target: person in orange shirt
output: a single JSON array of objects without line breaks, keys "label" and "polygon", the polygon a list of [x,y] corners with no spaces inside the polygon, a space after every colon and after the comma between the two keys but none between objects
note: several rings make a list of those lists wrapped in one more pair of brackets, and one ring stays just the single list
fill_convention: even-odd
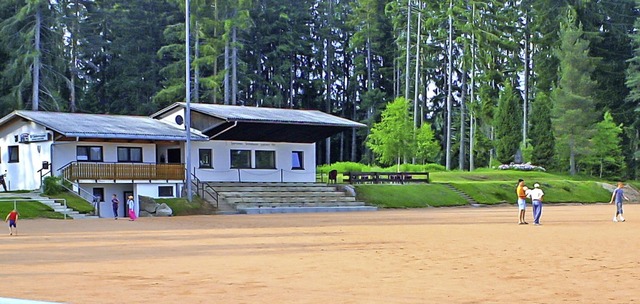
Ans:
[{"label": "person in orange shirt", "polygon": [[517,201],[519,212],[519,220],[518,225],[529,224],[525,221],[526,199],[526,192],[527,188],[526,187],[523,179],[519,179],[518,184],[516,189],[516,193],[518,197]]},{"label": "person in orange shirt", "polygon": [[5,222],[9,222],[9,227],[10,235],[13,235],[15,229],[15,235],[17,235],[17,227],[16,225],[19,215],[16,209],[14,209],[6,216],[5,221]]}]

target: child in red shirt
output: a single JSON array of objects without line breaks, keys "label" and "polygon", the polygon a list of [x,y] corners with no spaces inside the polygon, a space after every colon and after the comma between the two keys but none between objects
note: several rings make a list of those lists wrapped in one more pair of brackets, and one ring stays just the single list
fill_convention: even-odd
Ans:
[{"label": "child in red shirt", "polygon": [[13,209],[7,216],[6,215],[5,222],[9,222],[9,227],[10,235],[13,235],[15,229],[15,235],[17,235],[17,228],[16,223],[18,219],[19,215],[17,211],[18,210]]}]

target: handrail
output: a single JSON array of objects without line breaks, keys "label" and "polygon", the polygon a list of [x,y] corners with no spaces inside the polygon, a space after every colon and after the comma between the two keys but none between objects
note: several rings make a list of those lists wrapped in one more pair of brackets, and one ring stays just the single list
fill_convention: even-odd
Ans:
[{"label": "handrail", "polygon": [[196,187],[196,193],[198,193],[202,199],[206,200],[206,195],[204,194],[208,194],[215,202],[215,207],[218,208],[219,206],[219,193],[212,187],[206,183],[202,183],[198,177],[193,173],[191,173],[192,177],[193,177],[192,182]]},{"label": "handrail", "polygon": [[[82,188],[78,185],[77,184],[78,193],[65,185],[65,181],[73,185],[75,183],[61,176],[62,180],[62,184],[61,182],[62,187],[66,189],[71,193],[75,195],[92,204],[97,215],[99,216],[100,209],[99,206],[100,206],[99,201],[100,197],[95,195],[92,193]],[[88,197],[86,197],[81,194],[84,194]],[[90,199],[86,198],[89,197]]]}]

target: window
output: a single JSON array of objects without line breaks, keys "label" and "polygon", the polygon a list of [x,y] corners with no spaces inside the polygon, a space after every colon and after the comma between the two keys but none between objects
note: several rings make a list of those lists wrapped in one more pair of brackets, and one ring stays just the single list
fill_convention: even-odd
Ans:
[{"label": "window", "polygon": [[103,158],[102,147],[98,146],[78,146],[77,149],[77,160],[80,161],[103,162]]},{"label": "window", "polygon": [[104,202],[104,188],[93,188],[93,195],[95,199],[100,202]]},{"label": "window", "polygon": [[172,186],[159,186],[158,189],[158,193],[159,197],[173,197],[174,195],[174,187]]},{"label": "window", "polygon": [[199,167],[202,168],[212,168],[212,150],[210,149],[199,149]]},{"label": "window", "polygon": [[118,162],[134,162],[139,163],[143,161],[142,158],[142,148],[138,147],[117,147]]},{"label": "window", "polygon": [[9,146],[8,149],[8,154],[9,158],[8,162],[10,163],[14,163],[19,162],[19,147],[17,146]]},{"label": "window", "polygon": [[303,152],[301,151],[292,151],[292,169],[304,170],[304,163]]},{"label": "window", "polygon": [[275,151],[255,151],[255,158],[256,168],[261,169],[274,169],[276,168],[275,157]]},{"label": "window", "polygon": [[230,151],[231,155],[231,168],[251,168],[251,151],[249,150],[232,150]]}]

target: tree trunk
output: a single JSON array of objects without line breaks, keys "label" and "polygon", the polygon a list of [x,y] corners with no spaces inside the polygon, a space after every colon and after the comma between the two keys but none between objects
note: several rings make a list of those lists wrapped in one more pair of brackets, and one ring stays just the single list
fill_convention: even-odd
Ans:
[{"label": "tree trunk", "polygon": [[575,150],[575,143],[573,137],[571,136],[569,140],[570,158],[570,175],[572,175],[572,176],[576,174],[576,169]]},{"label": "tree trunk", "polygon": [[524,91],[523,114],[523,124],[522,128],[523,140],[523,147],[526,147],[527,143],[528,112],[529,102],[529,96],[530,88],[529,90],[530,67],[530,49],[529,45],[530,41],[529,28],[529,24],[530,20],[529,15],[529,10],[528,5],[525,9],[525,34],[524,45],[524,75],[523,79],[524,85]]},{"label": "tree trunk", "polygon": [[225,44],[224,55],[224,70],[225,68],[224,77],[224,104],[229,106],[230,102],[230,76],[229,78],[230,72],[230,42],[227,40]]},{"label": "tree trunk", "polygon": [[237,27],[234,26],[232,29],[232,73],[232,88],[231,101],[232,105],[237,105],[238,88],[237,75],[237,64],[238,66],[237,57],[238,53],[237,42]]},{"label": "tree trunk", "polygon": [[[332,80],[332,72],[333,52],[331,36],[329,33],[326,37],[327,41],[326,53],[325,72],[325,109],[326,113],[330,114],[332,110],[331,94]],[[331,164],[331,138],[329,137],[325,139],[325,154],[326,164]],[[328,23],[329,27],[333,27],[333,4],[334,0],[329,0]]]},{"label": "tree trunk", "polygon": [[467,88],[466,84],[467,82],[467,78],[466,67],[463,67],[462,82],[461,96],[460,105],[460,137],[459,142],[460,140],[459,157],[459,169],[464,171],[465,167],[464,165],[465,163],[466,155],[465,155],[466,119],[465,108]]},{"label": "tree trunk", "polygon": [[413,110],[414,118],[414,135],[415,137],[415,132],[418,128],[418,113],[419,79],[419,72],[420,52],[420,48],[421,16],[420,11],[418,15],[417,32],[416,57],[415,70],[414,105],[414,112]]},{"label": "tree trunk", "polygon": [[406,38],[406,57],[405,80],[405,99],[409,101],[409,86],[410,78],[409,80],[410,66],[410,32],[411,10],[411,0],[409,0],[407,6],[407,29],[406,33],[407,37]]},{"label": "tree trunk", "polygon": [[41,10],[40,6],[37,5],[35,19],[36,17],[35,24],[34,43],[35,55],[33,65],[33,75],[32,98],[32,111],[39,111],[39,87],[40,83],[41,55],[41,25],[42,21]]},{"label": "tree trunk", "polygon": [[[193,101],[197,103],[200,101],[199,90],[200,84],[199,86],[200,71],[198,65],[195,65],[194,70],[194,74],[193,97]],[[198,21],[195,22],[195,26],[194,49],[194,61],[196,61],[199,57],[199,31],[200,33]]]},{"label": "tree trunk", "polygon": [[449,22],[448,45],[448,49],[447,86],[446,116],[446,157],[445,164],[446,170],[451,170],[451,132],[452,124],[451,120],[452,102],[452,89],[453,59],[452,55],[453,47],[453,18],[451,13],[453,6],[453,0],[450,0],[450,5]]}]

